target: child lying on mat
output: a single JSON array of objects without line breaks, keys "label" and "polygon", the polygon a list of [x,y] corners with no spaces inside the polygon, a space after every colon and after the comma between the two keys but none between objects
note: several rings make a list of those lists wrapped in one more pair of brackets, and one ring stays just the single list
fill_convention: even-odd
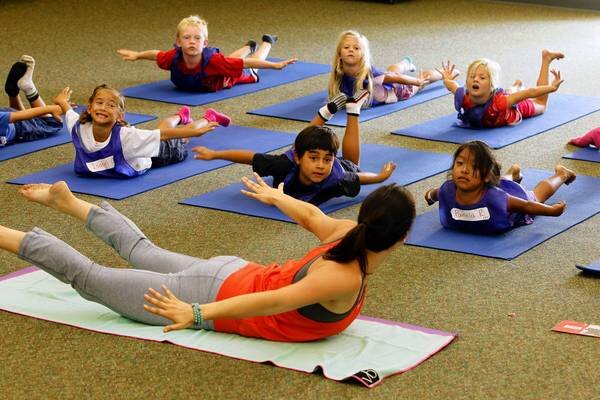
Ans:
[{"label": "child lying on mat", "polygon": [[138,52],[133,50],[121,49],[117,51],[125,61],[133,61],[142,59],[149,60],[155,60],[159,68],[170,71],[173,84],[179,89],[188,91],[211,92],[229,88],[239,83],[254,83],[260,80],[256,69],[282,69],[297,60],[293,58],[278,62],[272,62],[266,60],[272,46],[277,40],[277,36],[267,34],[263,35],[260,46],[253,40],[248,41],[244,46],[227,56],[222,55],[218,48],[208,47],[208,36],[207,23],[198,16],[193,15],[181,20],[177,27],[176,44],[174,48],[168,51],[150,50]]},{"label": "child lying on mat", "polygon": [[[360,156],[360,139],[358,118],[362,103],[368,99],[368,92],[363,91],[357,99],[349,99],[343,94],[338,95],[334,100],[322,108],[310,124],[297,135],[293,148],[281,155],[272,155],[253,152],[249,150],[227,150],[217,151],[201,146],[191,149],[196,153],[195,158],[204,160],[221,159],[252,165],[253,171],[262,176],[272,176],[274,188],[284,183],[283,192],[293,197],[315,204],[319,204],[335,197],[345,196],[354,197],[359,194],[361,185],[379,183],[388,179],[397,166],[392,161],[385,163],[379,173],[361,172],[359,168]],[[347,124],[342,143],[342,158],[336,157],[339,146],[338,138],[331,129],[323,126],[344,104],[347,111]]]},{"label": "child lying on mat", "polygon": [[519,164],[512,165],[505,176],[500,176],[500,166],[486,144],[480,141],[473,141],[462,144],[455,152],[453,164],[450,174],[451,178],[440,187],[428,190],[425,195],[426,202],[431,206],[438,200],[440,221],[445,228],[464,230],[479,233],[499,233],[513,227],[532,223],[534,215],[557,216],[562,214],[567,205],[562,201],[551,205],[543,204],[564,184],[568,185],[576,179],[575,173],[560,164],[556,166],[554,175],[539,182],[531,192],[526,190],[519,184],[522,178]]},{"label": "child lying on mat", "polygon": [[[215,330],[271,340],[295,342],[316,340],[340,333],[358,316],[364,303],[368,278],[397,246],[402,244],[415,217],[415,205],[411,194],[404,188],[393,184],[382,187],[371,193],[361,205],[357,221],[334,219],[321,212],[317,207],[285,195],[281,189],[271,188],[256,175],[257,182],[244,178],[247,189],[244,193],[261,202],[274,205],[318,238],[321,244],[312,249],[301,259],[265,266],[231,256],[219,256],[204,260],[158,248],[128,219],[104,201],[97,206],[75,197],[65,183],[25,185],[20,192],[27,199],[47,206],[84,222],[87,228],[108,244],[137,269],[105,267],[93,262],[62,241],[37,227],[26,233],[0,226],[0,248],[14,253],[71,286],[84,298],[102,304],[123,316],[149,325],[166,325],[164,332],[186,328]],[[163,289],[161,294],[152,288]]]},{"label": "child lying on mat", "polygon": [[121,178],[135,177],[145,173],[152,167],[158,167],[173,164],[184,160],[187,155],[187,138],[201,135],[212,130],[218,125],[227,126],[230,122],[230,118],[212,109],[207,109],[203,117],[195,122],[190,115],[190,109],[184,106],[174,115],[160,121],[155,130],[144,130],[129,126],[123,118],[125,113],[124,99],[118,91],[106,85],[101,85],[95,88],[89,99],[86,111],[79,115],[70,107],[70,96],[72,92],[68,87],[59,93],[54,100],[65,114],[67,130],[71,133],[76,153],[74,165],[75,173],[82,175]]},{"label": "child lying on mat", "polygon": [[468,66],[466,87],[460,87],[455,80],[455,65],[449,61],[442,64],[442,69],[438,70],[443,76],[444,84],[448,90],[454,94],[455,107],[458,112],[458,122],[460,126],[475,128],[489,128],[519,124],[523,118],[530,118],[544,113],[547,106],[549,93],[555,92],[563,82],[559,71],[550,71],[554,77],[553,81],[549,84],[549,67],[552,60],[565,58],[562,53],[543,50],[542,55],[542,61],[536,87],[524,88],[520,80],[516,80],[513,85],[506,91],[498,87],[500,79],[500,65],[490,59],[477,59]]},{"label": "child lying on mat", "polygon": [[[60,107],[55,105],[47,106],[38,92],[33,80],[35,61],[33,57],[24,54],[17,63],[13,64],[6,79],[5,90],[9,98],[9,107],[0,107],[0,147],[12,143],[25,142],[43,138],[58,133],[62,128],[62,121],[60,117],[63,113]],[[25,108],[19,95],[22,90],[30,104],[30,109]]]},{"label": "child lying on mat", "polygon": [[587,147],[591,145],[595,146],[595,147],[600,149],[600,126],[591,130],[582,136],[571,139],[568,143],[580,147]]},{"label": "child lying on mat", "polygon": [[[333,60],[328,87],[328,95],[331,100],[341,93],[349,97],[353,97],[362,90],[367,90],[373,95],[363,104],[363,108],[383,104],[387,104],[409,99],[428,84],[442,79],[441,75],[436,69],[420,72],[417,78],[406,74],[410,72],[415,72],[416,68],[410,57],[404,57],[400,62],[391,65],[384,71],[372,65],[368,39],[359,32],[349,30],[342,33],[339,38]],[[458,71],[454,71],[454,75],[458,76]]]}]

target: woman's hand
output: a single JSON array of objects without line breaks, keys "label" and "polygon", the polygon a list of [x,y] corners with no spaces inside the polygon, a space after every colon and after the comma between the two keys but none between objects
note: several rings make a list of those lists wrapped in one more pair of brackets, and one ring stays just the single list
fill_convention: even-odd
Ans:
[{"label": "woman's hand", "polygon": [[242,181],[249,190],[241,190],[241,192],[247,196],[266,204],[273,205],[278,198],[283,195],[283,181],[276,189],[270,186],[256,173],[254,175],[256,182],[246,177],[242,177]]},{"label": "woman's hand", "polygon": [[150,306],[144,303],[144,310],[163,317],[173,321],[173,324],[165,326],[163,330],[165,333],[174,330],[186,329],[194,324],[194,315],[192,305],[180,300],[164,285],[161,285],[165,295],[163,295],[151,288],[148,289],[148,293],[144,295],[144,299],[154,306]]}]

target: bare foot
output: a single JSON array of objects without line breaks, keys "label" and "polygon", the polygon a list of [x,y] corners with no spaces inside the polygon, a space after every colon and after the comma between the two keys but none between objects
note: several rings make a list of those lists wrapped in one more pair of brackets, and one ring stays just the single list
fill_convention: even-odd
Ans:
[{"label": "bare foot", "polygon": [[521,173],[521,168],[519,164],[514,164],[508,169],[507,174],[511,176],[512,180],[517,183],[521,183],[523,177]]},{"label": "bare foot", "polygon": [[565,57],[563,53],[554,51],[550,51],[545,49],[542,52],[542,58],[545,60],[549,61],[549,62],[555,59],[561,59]]},{"label": "bare foot", "polygon": [[559,164],[555,167],[555,171],[556,175],[561,177],[563,180],[564,184],[568,185],[573,182],[576,178],[576,174],[571,170]]},{"label": "bare foot", "polygon": [[70,200],[74,199],[75,197],[70,190],[65,181],[59,181],[52,185],[48,184],[32,184],[24,185],[20,190],[21,195],[25,197],[28,200],[47,206],[56,210],[61,211],[66,207]]}]

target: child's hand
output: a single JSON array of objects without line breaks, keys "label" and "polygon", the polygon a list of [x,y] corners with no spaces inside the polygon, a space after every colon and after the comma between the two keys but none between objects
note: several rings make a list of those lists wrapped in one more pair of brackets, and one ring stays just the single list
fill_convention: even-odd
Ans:
[{"label": "child's hand", "polygon": [[429,206],[434,205],[437,200],[437,199],[433,197],[433,193],[437,190],[435,188],[431,188],[433,189],[430,189],[425,193],[424,198],[428,205]]},{"label": "child's hand", "polygon": [[292,58],[278,62],[275,62],[274,64],[274,68],[279,70],[285,68],[287,65],[295,63],[297,60],[297,58]]},{"label": "child's hand", "polygon": [[192,147],[192,151],[196,153],[194,156],[195,159],[209,160],[213,160],[215,156],[215,151],[203,146],[198,146],[193,148]]},{"label": "child's hand", "polygon": [[392,174],[396,168],[397,166],[394,162],[390,161],[383,166],[379,173],[379,176],[382,182],[388,179]]},{"label": "child's hand", "polygon": [[218,122],[209,122],[206,126],[198,128],[195,128],[194,131],[195,132],[197,136],[204,134],[213,130],[220,125],[219,124]]},{"label": "child's hand", "polygon": [[116,51],[122,58],[123,60],[128,61],[135,61],[137,60],[139,56],[139,52],[138,52],[131,50],[124,49],[120,49]]},{"label": "child's hand", "polygon": [[558,216],[562,215],[566,207],[566,203],[562,200],[557,203],[553,204],[551,207],[552,211],[551,216]]},{"label": "child's hand", "polygon": [[443,79],[443,80],[447,80],[452,81],[458,76],[458,74],[455,70],[456,67],[454,63],[453,63],[449,60],[445,61],[447,62],[442,62],[442,69],[440,69],[436,68],[436,72],[437,71],[442,75]]},{"label": "child's hand", "polygon": [[554,79],[551,85],[554,89],[555,92],[565,80],[561,79],[560,71],[554,70],[555,69],[551,70],[551,72],[554,77]]},{"label": "child's hand", "polygon": [[70,106],[70,97],[72,93],[72,91],[69,87],[65,87],[62,91],[57,94],[53,100],[53,103],[59,105],[66,105]]},{"label": "child's hand", "polygon": [[62,107],[61,107],[58,105],[54,105],[53,104],[51,113],[53,118],[58,122],[62,122],[61,115],[62,117],[63,113]]},{"label": "child's hand", "polygon": [[241,192],[247,196],[257,200],[263,203],[271,205],[274,204],[277,198],[283,195],[283,181],[276,189],[270,186],[256,173],[254,175],[256,182],[246,177],[242,177],[242,181],[249,190],[241,190]]}]

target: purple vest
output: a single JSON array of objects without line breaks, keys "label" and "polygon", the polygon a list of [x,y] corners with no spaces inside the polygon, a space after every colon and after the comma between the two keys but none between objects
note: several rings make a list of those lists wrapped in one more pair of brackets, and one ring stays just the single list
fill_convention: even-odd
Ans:
[{"label": "purple vest", "polygon": [[508,212],[508,194],[529,201],[529,195],[521,185],[510,180],[500,179],[499,186],[488,187],[478,203],[470,205],[459,205],[456,201],[456,185],[450,180],[446,181],[438,190],[440,224],[446,228],[462,230],[478,233],[499,233],[518,225],[532,223],[531,217],[516,213]]},{"label": "purple vest", "polygon": [[[356,78],[347,75],[343,75],[340,85],[340,92],[346,94],[351,99],[354,95]],[[385,72],[372,66],[371,70],[372,78],[382,75]],[[368,87],[368,79],[364,79],[362,88],[364,89]],[[373,106],[381,103],[373,99],[371,106]],[[392,88],[392,85],[384,84],[383,86],[387,88]]]},{"label": "purple vest", "polygon": [[88,152],[83,148],[78,134],[80,129],[80,121],[74,125],[71,134],[76,153],[74,164],[74,172],[79,175],[94,176],[101,176],[115,178],[127,178],[137,176],[146,172],[147,170],[138,171],[131,167],[124,158],[121,143],[120,135],[121,125],[115,124],[112,129],[109,143],[103,148],[94,152]]},{"label": "purple vest", "polygon": [[217,48],[205,47],[202,52],[202,62],[200,70],[198,73],[191,75],[183,73],[178,67],[179,64],[183,57],[182,51],[180,47],[176,47],[176,51],[174,59],[172,61],[170,70],[171,72],[171,81],[179,90],[194,91],[213,91],[212,88],[204,85],[204,79],[206,76],[204,69],[214,54],[221,51]]},{"label": "purple vest", "polygon": [[482,129],[483,128],[482,121],[496,94],[504,92],[503,91],[502,87],[495,90],[489,100],[484,105],[476,105],[468,109],[463,109],[463,102],[465,95],[465,87],[459,87],[456,91],[454,97],[454,102],[455,108],[458,112],[458,125],[462,127]]},{"label": "purple vest", "polygon": [[[329,188],[336,186],[343,178],[345,174],[345,171],[338,159],[334,158],[331,172],[329,176],[319,183],[307,186],[308,191],[300,195],[292,193],[288,193],[293,197],[308,202],[320,192]],[[294,160],[294,150],[290,149],[284,154],[293,162],[294,166],[290,170],[283,180],[285,189],[286,185],[291,187],[291,183],[298,179],[299,167]]]}]

